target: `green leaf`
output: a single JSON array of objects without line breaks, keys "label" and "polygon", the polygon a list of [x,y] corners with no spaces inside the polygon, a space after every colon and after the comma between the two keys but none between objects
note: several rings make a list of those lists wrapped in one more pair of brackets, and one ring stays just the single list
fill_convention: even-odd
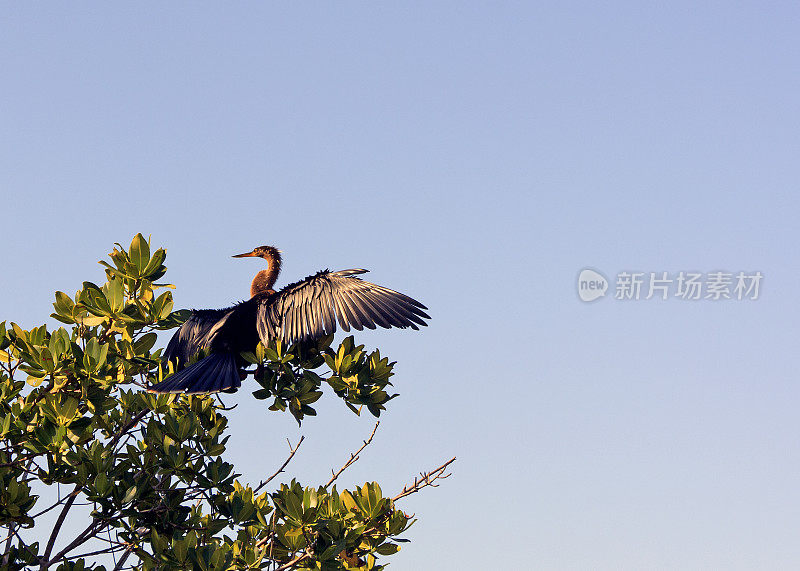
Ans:
[{"label": "green leaf", "polygon": [[112,278],[108,283],[104,285],[102,289],[107,299],[109,305],[113,313],[119,313],[124,307],[125,302],[124,291],[124,285],[122,279],[118,278]]},{"label": "green leaf", "polygon": [[262,388],[257,390],[253,392],[254,397],[259,400],[263,400],[267,398],[271,395],[271,391],[267,389]]},{"label": "green leaf", "polygon": [[83,365],[86,370],[91,373],[97,371],[105,363],[108,351],[108,344],[99,344],[96,338],[92,338],[87,342],[83,358]]},{"label": "green leaf", "polygon": [[68,351],[70,347],[70,339],[69,335],[64,328],[58,328],[51,336],[48,346],[50,352],[55,359],[58,359]]},{"label": "green leaf", "polygon": [[157,334],[152,332],[142,335],[138,340],[133,343],[133,349],[136,355],[146,355],[152,348],[157,340]]},{"label": "green leaf", "polygon": [[376,550],[379,554],[387,556],[397,553],[400,549],[399,545],[387,542],[379,546]]},{"label": "green leaf", "polygon": [[106,496],[111,489],[111,484],[108,479],[108,478],[104,472],[100,472],[96,477],[94,483],[95,488],[99,496]]},{"label": "green leaf", "polygon": [[341,500],[349,511],[358,511],[358,506],[354,498],[350,492],[345,490],[340,495]]},{"label": "green leaf", "polygon": [[150,311],[153,320],[158,321],[165,319],[169,316],[174,304],[173,303],[172,294],[170,291],[166,291],[157,298],[152,303]]},{"label": "green leaf", "polygon": [[322,397],[323,393],[320,391],[312,391],[301,396],[300,401],[304,404],[310,404],[317,401],[318,399]]},{"label": "green leaf", "polygon": [[138,233],[133,239],[129,251],[129,258],[131,262],[138,270],[138,275],[135,277],[144,277],[144,272],[147,267],[150,260],[150,252],[149,245],[141,233]]},{"label": "green leaf", "polygon": [[162,264],[166,257],[166,251],[162,248],[158,248],[153,254],[146,267],[142,272],[142,276],[151,280],[152,281],[161,277],[160,275],[153,277],[161,267]]},{"label": "green leaf", "polygon": [[28,336],[26,331],[21,328],[17,323],[11,322],[12,328],[17,338],[24,342],[28,342]]},{"label": "green leaf", "polygon": [[156,552],[163,552],[167,547],[166,540],[159,535],[156,529],[151,529],[151,542]]},{"label": "green leaf", "polygon": [[130,502],[135,498],[137,491],[137,486],[135,485],[128,489],[123,498],[122,503],[126,504]]},{"label": "green leaf", "polygon": [[52,374],[55,370],[57,363],[49,349],[45,347],[41,350],[40,357],[40,362],[46,372]]},{"label": "green leaf", "polygon": [[96,316],[112,316],[112,311],[110,305],[103,290],[93,283],[88,281],[83,283],[83,289],[80,293],[80,300],[82,305],[91,313]]},{"label": "green leaf", "polygon": [[109,277],[114,276],[120,279],[124,280],[128,278],[135,279],[134,276],[130,276],[124,272],[124,264],[122,261],[122,268],[115,268],[106,262],[101,260],[99,263],[105,267]]},{"label": "green leaf", "polygon": [[241,352],[240,355],[244,360],[251,364],[259,364],[259,361],[257,359],[255,354],[251,352]]},{"label": "green leaf", "polygon": [[86,315],[88,316],[81,317],[76,320],[83,325],[89,327],[93,327],[101,324],[106,321],[105,317]]},{"label": "green leaf", "polygon": [[55,294],[56,300],[53,305],[57,314],[63,317],[71,318],[74,306],[72,299],[68,295],[58,290]]},{"label": "green leaf", "polygon": [[185,540],[173,540],[173,551],[178,561],[183,562],[187,560],[188,550],[188,541],[184,539]]},{"label": "green leaf", "polygon": [[175,311],[170,314],[166,318],[161,320],[155,327],[160,330],[171,329],[180,326],[191,316],[192,312],[186,309]]},{"label": "green leaf", "polygon": [[79,402],[76,398],[67,398],[63,405],[60,406],[58,410],[60,424],[66,425],[70,423],[75,417],[77,413]]}]

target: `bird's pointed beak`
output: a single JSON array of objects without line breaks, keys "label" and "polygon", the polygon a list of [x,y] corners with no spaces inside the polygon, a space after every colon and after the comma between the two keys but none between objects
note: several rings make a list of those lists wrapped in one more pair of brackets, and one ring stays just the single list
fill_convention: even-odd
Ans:
[{"label": "bird's pointed beak", "polygon": [[251,252],[235,255],[231,256],[235,258],[252,257],[256,257],[256,255],[253,250]]}]

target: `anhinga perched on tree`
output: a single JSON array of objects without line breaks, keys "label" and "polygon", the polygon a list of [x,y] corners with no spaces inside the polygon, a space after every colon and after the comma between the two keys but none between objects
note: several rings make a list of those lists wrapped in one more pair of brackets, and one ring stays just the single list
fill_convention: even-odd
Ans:
[{"label": "anhinga perched on tree", "polygon": [[[251,284],[250,299],[225,309],[194,310],[191,316],[171,338],[163,356],[164,366],[172,360],[178,372],[148,389],[152,392],[165,393],[179,392],[200,393],[236,390],[241,384],[239,369],[243,362],[240,352],[253,352],[259,340],[265,345],[276,337],[287,345],[296,342],[319,339],[336,331],[336,321],[344,330],[382,327],[417,328],[430,318],[423,310],[428,309],[416,300],[393,290],[363,280],[355,276],[368,272],[363,269],[352,269],[333,272],[325,270],[276,291],[272,288],[281,269],[281,253],[276,247],[260,246],[249,252],[232,257],[261,257],[267,261],[268,268],[257,273]],[[201,351],[209,351],[209,355],[188,366],[190,359]]]}]

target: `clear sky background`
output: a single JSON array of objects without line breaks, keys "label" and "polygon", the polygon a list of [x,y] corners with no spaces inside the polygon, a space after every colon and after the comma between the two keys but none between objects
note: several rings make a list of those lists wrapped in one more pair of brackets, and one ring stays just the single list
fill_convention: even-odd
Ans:
[{"label": "clear sky background", "polygon": [[[54,290],[75,291],[83,280],[104,281],[98,260],[140,231],[168,249],[168,274],[178,307],[222,307],[245,297],[260,261],[229,258],[263,243],[281,247],[286,258],[280,286],[323,268],[368,267],[371,278],[428,304],[433,320],[425,331],[366,332],[357,339],[398,361],[393,400],[372,446],[342,479],[346,486],[377,479],[387,492],[398,491],[419,472],[457,455],[452,478],[403,502],[419,519],[391,569],[784,569],[800,567],[800,440],[798,436],[798,228],[800,168],[800,7],[790,2],[564,3],[495,2],[205,3],[5,4],[0,11],[0,240],[0,317],[30,327],[50,320]],[[323,483],[372,430],[371,417],[357,418],[330,394],[300,430],[290,416],[272,413],[246,389],[235,396],[229,451],[245,479],[255,482],[281,465],[290,439],[307,438],[287,474],[309,484]],[[576,274],[589,265],[613,279],[619,271],[760,271],[764,276],[758,301],[660,300],[580,302]]]}]

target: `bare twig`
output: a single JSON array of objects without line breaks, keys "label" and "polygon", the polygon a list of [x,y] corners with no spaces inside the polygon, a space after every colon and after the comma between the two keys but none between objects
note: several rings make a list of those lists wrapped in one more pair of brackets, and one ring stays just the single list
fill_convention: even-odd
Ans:
[{"label": "bare twig", "polygon": [[275,571],[284,571],[293,567],[298,563],[310,557],[310,555],[307,551],[302,554],[296,557],[290,561],[276,568]]},{"label": "bare twig", "polygon": [[445,473],[448,466],[457,459],[454,457],[437,468],[428,472],[422,472],[419,477],[415,477],[413,484],[404,487],[402,491],[391,500],[396,501],[404,497],[415,493],[428,486],[438,487],[435,481],[448,478],[452,473]]},{"label": "bare twig", "polygon": [[220,396],[219,393],[213,393],[213,396],[219,401],[221,408],[222,411],[229,411],[233,410],[238,407],[238,403],[231,406],[232,407],[227,407],[224,403],[224,402]]},{"label": "bare twig", "polygon": [[351,454],[347,462],[336,472],[332,471],[332,477],[325,485],[326,488],[332,484],[342,473],[359,459],[359,455],[371,442],[381,422],[377,421],[368,439],[364,441],[361,447],[355,452]]},{"label": "bare twig", "polygon": [[113,547],[107,547],[94,551],[73,556],[75,560],[101,554],[112,554],[120,551],[126,548],[119,546]]},{"label": "bare twig", "polygon": [[290,453],[286,460],[277,471],[264,481],[260,482],[258,486],[253,490],[254,494],[256,493],[267,484],[281,473],[283,472],[285,468],[293,458],[303,441],[305,437],[302,435],[296,446],[292,447],[289,441]]}]

